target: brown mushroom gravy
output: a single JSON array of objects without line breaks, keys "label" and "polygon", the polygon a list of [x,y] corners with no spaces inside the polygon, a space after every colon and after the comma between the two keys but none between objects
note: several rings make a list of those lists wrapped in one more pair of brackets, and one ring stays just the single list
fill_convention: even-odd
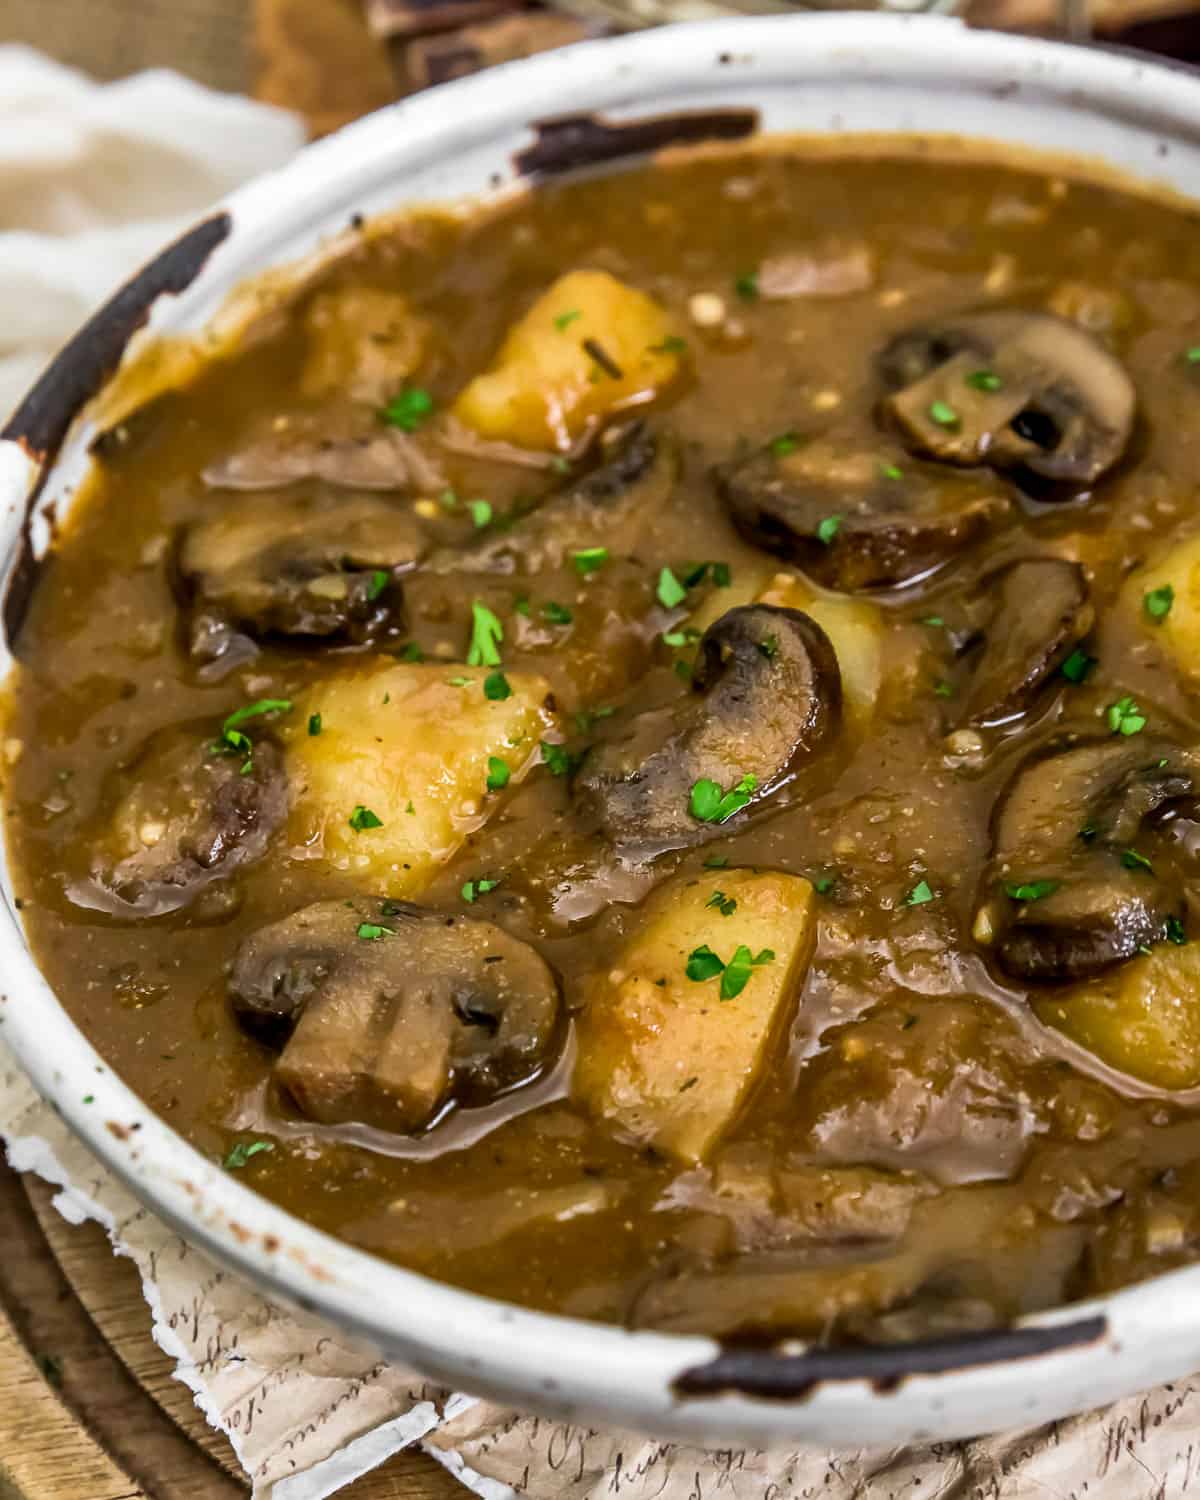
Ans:
[{"label": "brown mushroom gravy", "polygon": [[266,1196],[355,1245],[465,1287],[550,1310],[649,1327],[887,1341],[987,1327],[1197,1259],[1200,1208],[1200,233],[1184,207],[1041,168],[941,156],[915,141],[889,154],[713,153],[542,188],[484,213],[420,216],[362,233],[258,335],[104,435],[87,490],[58,535],[22,635],[6,738],[8,829],[25,923],[44,972],[106,1058],[182,1134]]}]

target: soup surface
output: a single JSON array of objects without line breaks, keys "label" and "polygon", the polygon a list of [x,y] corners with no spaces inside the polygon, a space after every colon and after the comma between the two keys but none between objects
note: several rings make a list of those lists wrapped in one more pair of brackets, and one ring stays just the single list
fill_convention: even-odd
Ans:
[{"label": "soup surface", "polygon": [[358,1246],[459,1285],[543,1308],[648,1327],[887,1341],[980,1328],[1192,1261],[1200,1241],[1200,545],[1200,235],[1185,209],[1045,172],[940,156],[914,141],[893,158],[784,150],[699,157],[541,189],[499,209],[369,229],[238,351],[104,435],[90,485],[55,542],[23,631],[5,744],[8,832],[26,924],[41,967],[106,1058],[175,1128],[271,1199]]}]

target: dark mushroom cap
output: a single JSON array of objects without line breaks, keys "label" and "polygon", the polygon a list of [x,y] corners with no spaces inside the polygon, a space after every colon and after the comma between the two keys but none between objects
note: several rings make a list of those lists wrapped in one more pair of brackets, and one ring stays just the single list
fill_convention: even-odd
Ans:
[{"label": "dark mushroom cap", "polygon": [[800,565],[808,574],[829,587],[848,591],[892,587],[912,582],[942,566],[982,536],[1008,510],[1010,502],[992,476],[952,474],[939,466],[919,463],[906,454],[882,454],[878,438],[851,434],[800,440],[796,447],[780,454],[774,444],[717,469],[714,475],[719,493],[737,529],[750,542]]},{"label": "dark mushroom cap", "polygon": [[420,527],[412,510],[369,496],[316,497],[283,494],[257,497],[187,528],[180,541],[177,564],[182,587],[192,602],[191,653],[197,660],[216,661],[235,651],[237,635],[369,640],[400,621],[402,597],[400,575],[414,566],[423,548]]},{"label": "dark mushroom cap", "polygon": [[678,445],[671,437],[652,431],[641,421],[605,435],[598,467],[551,492],[537,508],[508,527],[466,548],[442,548],[423,564],[423,572],[533,575],[563,565],[569,552],[601,544],[622,556],[632,551],[644,527],[669,500],[680,472]]},{"label": "dark mushroom cap", "polygon": [[1058,558],[1031,558],[1013,563],[984,577],[981,590],[990,609],[982,643],[959,721],[962,726],[990,727],[1006,723],[1027,714],[1064,659],[1091,629],[1095,617],[1085,576],[1079,564]]},{"label": "dark mushroom cap", "polygon": [[325,1123],[356,1121],[399,1132],[419,1131],[435,1121],[451,1101],[477,1106],[535,1077],[553,1057],[561,1039],[561,1005],[557,978],[536,950],[489,922],[472,917],[450,917],[403,902],[374,899],[348,904],[340,899],[315,903],[255,933],[238,949],[229,983],[233,1010],[246,1030],[271,1041],[286,1038],[274,1075],[307,1117]]},{"label": "dark mushroom cap", "polygon": [[1186,850],[1167,835],[1174,818],[1195,819],[1200,753],[1163,738],[1140,736],[1086,741],[1040,753],[1019,767],[996,809],[992,851],[975,928],[979,940],[992,944],[998,965],[1010,976],[1029,982],[1080,980],[1094,976],[1166,937],[1170,918],[1183,913],[1188,873]]},{"label": "dark mushroom cap", "polygon": [[801,762],[829,744],[841,724],[841,679],[833,647],[817,623],[800,611],[763,604],[731,609],[712,624],[701,639],[691,695],[677,704],[637,716],[627,737],[607,743],[586,760],[575,789],[581,810],[595,815],[621,852],[647,854],[703,842],[720,834],[724,823],[700,821],[689,810],[692,787],[700,780],[710,780],[728,792],[748,776],[754,779],[745,805],[761,802],[793,777]]},{"label": "dark mushroom cap", "polygon": [[1098,340],[1074,323],[1040,312],[1000,311],[948,317],[897,336],[880,356],[879,370],[890,393],[883,402],[884,411],[913,450],[950,464],[1026,470],[1046,480],[1079,486],[1094,483],[1120,459],[1131,436],[1136,404],[1135,390],[1122,364]]},{"label": "dark mushroom cap", "polygon": [[67,886],[74,903],[129,920],[156,917],[193,905],[213,884],[261,857],[287,812],[287,788],[281,752],[271,741],[256,735],[251,754],[222,754],[214,744],[212,732],[193,726],[154,734],[129,768],[121,770],[108,794],[117,802],[105,836],[90,850],[90,875]]}]

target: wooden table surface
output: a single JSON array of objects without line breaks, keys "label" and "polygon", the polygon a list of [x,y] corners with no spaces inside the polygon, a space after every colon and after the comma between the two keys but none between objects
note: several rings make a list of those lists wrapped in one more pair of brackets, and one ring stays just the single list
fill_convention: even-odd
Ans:
[{"label": "wooden table surface", "polygon": [[[172,1363],[151,1339],[149,1314],[132,1261],[114,1256],[99,1225],[69,1226],[51,1205],[53,1190],[33,1177],[21,1177],[0,1164],[0,1455],[0,1500],[243,1500],[249,1490],[226,1439],[208,1426],[186,1387],[171,1376]],[[468,1493],[426,1454],[404,1452],[341,1492],[349,1500],[463,1500]]]}]

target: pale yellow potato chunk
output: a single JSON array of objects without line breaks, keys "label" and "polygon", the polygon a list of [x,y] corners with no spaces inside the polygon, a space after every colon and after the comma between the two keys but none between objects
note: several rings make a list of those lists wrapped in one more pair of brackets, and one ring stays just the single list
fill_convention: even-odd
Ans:
[{"label": "pale yellow potato chunk", "polygon": [[1190,943],[1184,946],[1159,945],[1148,955],[1126,963],[1105,978],[1081,987],[1065,997],[1038,1001],[1034,1007],[1041,1021],[1058,1029],[1111,1066],[1143,1082],[1167,1089],[1185,1089],[1200,1085],[1200,944]]},{"label": "pale yellow potato chunk", "polygon": [[307,396],[339,395],[382,404],[399,391],[423,359],[429,336],[428,323],[415,315],[403,294],[376,288],[348,286],[318,293],[311,301],[304,316],[307,349],[301,372],[301,391]]},{"label": "pale yellow potato chunk", "polygon": [[[812,885],[801,877],[772,871],[718,870],[709,879],[672,881],[651,898],[642,921],[608,971],[595,977],[578,1028],[579,1049],[573,1088],[585,1107],[625,1136],[691,1164],[703,1160],[734,1122],[786,1026],[813,951],[816,931]],[[775,957],[755,968],[737,997],[722,1001],[719,977],[694,982],[686,973],[689,954],[706,944],[727,964],[740,944],[756,955],[769,948]],[[717,889],[737,906],[727,915],[707,904]]]},{"label": "pale yellow potato chunk", "polygon": [[[292,804],[289,828],[293,843],[336,868],[375,879],[387,895],[415,893],[502,804],[505,793],[487,791],[489,756],[505,761],[514,787],[540,759],[539,740],[557,723],[546,705],[549,684],[538,675],[506,673],[512,696],[499,702],[487,699],[482,688],[488,669],[446,665],[395,663],[389,658],[373,658],[307,690],[290,717],[286,757]],[[362,806],[380,820],[381,827],[351,827],[354,808]],[[310,715],[321,714],[320,734],[306,732]]]},{"label": "pale yellow potato chunk", "polygon": [[760,569],[737,567],[731,587],[713,590],[687,623],[702,632],[727,610],[751,604],[764,604],[800,610],[820,624],[832,643],[841,673],[846,717],[856,732],[866,728],[872,716],[882,679],[883,619],[877,604],[823,589],[794,573],[777,571],[769,563]]},{"label": "pale yellow potato chunk", "polygon": [[[1182,673],[1194,682],[1200,681],[1200,534],[1179,542],[1156,564],[1137,570],[1129,576],[1122,593],[1122,606],[1143,632],[1167,652]],[[1144,602],[1145,594],[1169,584],[1175,592],[1169,613],[1160,622],[1147,613]]]},{"label": "pale yellow potato chunk", "polygon": [[[455,402],[454,416],[485,438],[509,442],[530,449],[567,450],[592,422],[618,410],[648,402],[679,373],[680,355],[662,346],[674,331],[668,312],[647,295],[601,270],[578,270],[560,277],[509,331],[489,370],[471,381]],[[592,339],[620,372],[619,378],[600,364],[584,345]]]}]

